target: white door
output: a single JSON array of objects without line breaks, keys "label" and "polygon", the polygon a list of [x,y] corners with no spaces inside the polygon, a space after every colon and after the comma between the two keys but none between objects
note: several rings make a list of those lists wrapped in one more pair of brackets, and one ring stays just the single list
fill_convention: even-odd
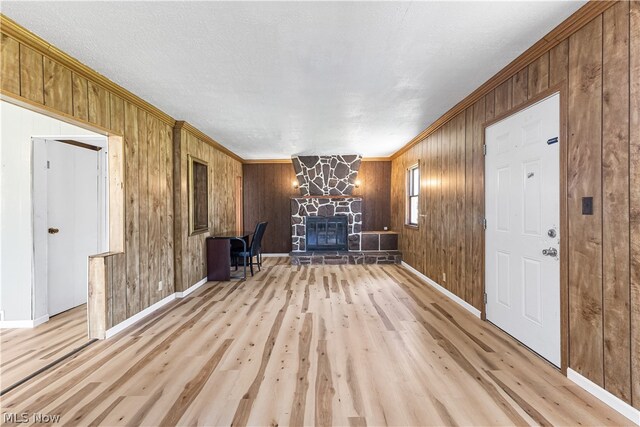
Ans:
[{"label": "white door", "polygon": [[485,172],[486,250],[485,281],[487,297],[486,318],[555,365],[560,367],[560,295],[559,228],[560,222],[559,199],[559,146],[560,112],[559,95],[555,94],[532,106],[486,128],[485,139],[486,145]]},{"label": "white door", "polygon": [[98,183],[99,175],[97,151],[59,142],[47,141],[47,216],[48,232],[47,261],[49,315],[51,316],[87,302],[88,278],[88,256],[99,252],[98,238],[100,230],[99,215],[99,200]]}]

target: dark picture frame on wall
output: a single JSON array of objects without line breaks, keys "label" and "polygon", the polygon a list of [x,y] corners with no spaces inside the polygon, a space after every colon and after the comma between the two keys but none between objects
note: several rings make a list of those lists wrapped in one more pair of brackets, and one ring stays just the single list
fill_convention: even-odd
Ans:
[{"label": "dark picture frame on wall", "polygon": [[207,232],[209,230],[208,181],[208,163],[193,156],[189,155],[188,160],[189,205],[189,235],[193,235]]}]

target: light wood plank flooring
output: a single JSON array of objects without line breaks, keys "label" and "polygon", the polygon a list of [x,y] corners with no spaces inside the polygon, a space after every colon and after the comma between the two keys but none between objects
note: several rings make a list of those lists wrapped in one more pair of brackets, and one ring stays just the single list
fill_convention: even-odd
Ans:
[{"label": "light wood plank flooring", "polygon": [[47,322],[31,329],[0,329],[0,391],[4,389],[44,367],[64,355],[83,345],[89,341],[88,335],[86,313],[86,305],[81,305],[53,317]]},{"label": "light wood plank flooring", "polygon": [[2,397],[2,412],[61,414],[62,425],[331,425],[350,426],[397,425],[621,425],[629,422],[567,380],[564,376],[496,328],[473,317],[398,266],[289,266],[286,259],[267,258],[264,271],[243,282],[209,283],[190,296],[177,301],[110,340],[96,343],[57,367]]}]

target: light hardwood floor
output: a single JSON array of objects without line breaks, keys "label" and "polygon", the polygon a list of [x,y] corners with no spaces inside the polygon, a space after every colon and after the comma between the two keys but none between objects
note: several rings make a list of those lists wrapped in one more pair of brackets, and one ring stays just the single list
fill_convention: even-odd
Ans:
[{"label": "light hardwood floor", "polygon": [[189,296],[172,304],[111,339],[94,344],[61,365],[2,397],[2,412],[61,414],[63,425],[330,425],[350,426],[375,425],[625,425],[629,422],[576,386],[543,361],[490,324],[478,320],[397,266],[289,266],[286,259],[267,258],[264,271],[243,282],[210,283]]},{"label": "light hardwood floor", "polygon": [[81,305],[51,318],[49,321],[32,329],[0,329],[0,390],[3,390],[88,342],[86,311],[86,305]]}]

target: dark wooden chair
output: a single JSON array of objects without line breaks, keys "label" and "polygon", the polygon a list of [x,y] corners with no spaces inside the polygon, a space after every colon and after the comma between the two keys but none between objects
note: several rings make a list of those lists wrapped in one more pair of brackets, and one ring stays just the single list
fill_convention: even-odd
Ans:
[{"label": "dark wooden chair", "polygon": [[254,257],[257,259],[255,263],[260,271],[262,260],[261,242],[265,232],[268,222],[259,222],[256,226],[249,249],[245,252],[242,249],[238,250],[232,247],[231,256],[234,261],[234,265],[237,270],[240,258],[244,262],[248,262],[252,277],[254,274],[253,268],[254,262]]}]

